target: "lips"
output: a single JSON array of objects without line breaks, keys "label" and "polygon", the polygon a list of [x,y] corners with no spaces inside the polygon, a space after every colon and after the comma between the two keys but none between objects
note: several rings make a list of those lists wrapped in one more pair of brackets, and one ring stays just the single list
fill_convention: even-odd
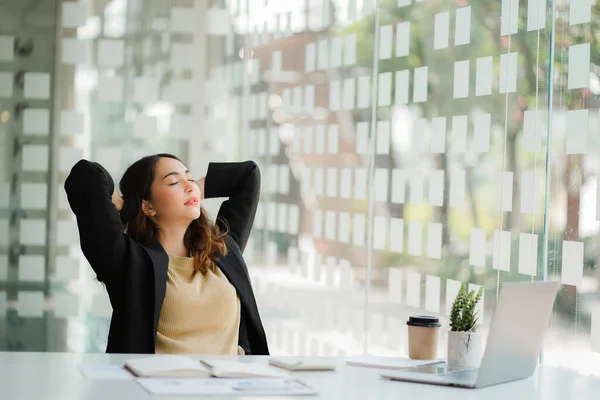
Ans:
[{"label": "lips", "polygon": [[185,203],[183,204],[186,205],[198,205],[199,202],[197,197],[193,197]]}]

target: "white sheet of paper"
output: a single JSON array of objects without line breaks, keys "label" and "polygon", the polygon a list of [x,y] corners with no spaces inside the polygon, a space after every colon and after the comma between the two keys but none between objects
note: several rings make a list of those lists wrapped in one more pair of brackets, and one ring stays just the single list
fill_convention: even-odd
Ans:
[{"label": "white sheet of paper", "polygon": [[317,54],[318,52],[317,61],[317,70],[324,70],[329,68],[329,45],[327,39],[317,41]]},{"label": "white sheet of paper", "polygon": [[581,110],[567,110],[566,127],[566,139],[565,154],[585,154],[588,146],[589,124],[589,112],[586,108]]},{"label": "white sheet of paper", "polygon": [[450,279],[446,279],[446,292],[445,313],[448,317],[450,315],[452,304],[458,293],[460,289],[462,282]]},{"label": "white sheet of paper", "polygon": [[25,182],[21,184],[21,207],[25,209],[44,210],[47,208],[47,198],[48,192],[46,183],[33,183]]},{"label": "white sheet of paper", "polygon": [[317,238],[321,238],[323,236],[323,232],[324,216],[322,210],[318,209],[314,211],[312,223],[312,230],[313,236]]},{"label": "white sheet of paper", "polygon": [[465,195],[466,175],[465,170],[455,167],[453,167],[450,172],[449,204],[450,207],[456,207],[461,208],[464,204]]},{"label": "white sheet of paper", "polygon": [[389,173],[387,168],[377,168],[375,171],[375,177],[374,181],[375,185],[375,201],[380,202],[387,202],[388,196],[388,175]]},{"label": "white sheet of paper", "polygon": [[327,128],[327,154],[337,154],[339,150],[339,125],[335,124],[330,124]]},{"label": "white sheet of paper", "polygon": [[414,69],[414,75],[413,98],[413,102],[418,103],[427,101],[428,93],[428,67],[419,67]]},{"label": "white sheet of paper", "polygon": [[32,219],[22,219],[20,228],[20,236],[19,243],[23,245],[46,245],[45,227],[46,228],[46,219]]},{"label": "white sheet of paper", "polygon": [[103,67],[120,67],[124,65],[125,57],[125,42],[122,40],[112,39],[114,40],[106,39],[99,39],[97,43],[97,65]]},{"label": "white sheet of paper", "polygon": [[89,65],[92,58],[92,44],[90,40],[79,40],[75,38],[62,38],[62,47],[61,62],[65,65]]},{"label": "white sheet of paper", "polygon": [[18,265],[18,276],[20,281],[31,281],[40,282],[44,280],[45,276],[45,257],[42,255],[20,255]]},{"label": "white sheet of paper", "polygon": [[445,170],[435,170],[431,172],[429,178],[429,203],[430,205],[439,207],[443,206],[444,198],[444,178]]},{"label": "white sheet of paper", "polygon": [[192,33],[195,31],[195,27],[197,23],[197,14],[191,11],[187,8],[180,7],[176,7],[171,9],[171,28],[172,32],[177,33]]},{"label": "white sheet of paper", "polygon": [[416,272],[408,272],[406,275],[406,303],[409,307],[413,307],[418,308],[421,306],[421,277],[420,273]]},{"label": "white sheet of paper", "polygon": [[48,170],[48,146],[44,145],[24,145],[22,152],[22,161],[21,166],[24,171],[40,172],[44,172]]},{"label": "white sheet of paper", "polygon": [[325,239],[330,240],[336,240],[336,212],[332,210],[327,210],[325,213]]},{"label": "white sheet of paper", "polygon": [[[528,0],[527,23],[527,31],[533,31],[538,29],[543,30],[546,24],[546,20],[547,0]],[[571,24],[573,19],[573,14],[571,11],[569,18]],[[573,7],[573,2],[571,2],[571,7]]]},{"label": "white sheet of paper", "polygon": [[350,236],[351,218],[349,213],[345,212],[340,212],[339,217],[338,236],[338,240],[343,243],[350,244]]},{"label": "white sheet of paper", "polygon": [[[591,10],[592,0],[570,0],[569,19],[569,25],[575,25],[590,22],[591,18]],[[544,3],[545,6],[545,0]]]},{"label": "white sheet of paper", "polygon": [[363,168],[354,169],[354,198],[357,200],[362,200],[366,199],[367,195],[367,170]]},{"label": "white sheet of paper", "polygon": [[369,108],[370,104],[370,76],[360,76],[358,79],[357,102],[357,108],[360,109]]},{"label": "white sheet of paper", "polygon": [[346,36],[345,35],[344,46],[344,66],[350,66],[356,64],[356,34],[351,34]]},{"label": "white sheet of paper", "polygon": [[582,242],[564,240],[562,248],[562,263],[561,284],[568,285],[580,286],[583,281],[584,248],[584,243]]},{"label": "white sheet of paper", "polygon": [[369,122],[358,122],[356,125],[355,141],[356,147],[356,154],[367,154],[369,145]]},{"label": "white sheet of paper", "polygon": [[14,81],[13,74],[8,72],[0,72],[0,98],[13,98]]},{"label": "white sheet of paper", "polygon": [[402,204],[405,202],[406,182],[406,174],[404,170],[396,169],[392,169],[392,188],[391,199],[392,203]]},{"label": "white sheet of paper", "polygon": [[28,99],[46,100],[50,98],[50,73],[26,72],[24,75],[24,83],[23,96]]},{"label": "white sheet of paper", "polygon": [[461,61],[455,62],[454,67],[454,84],[453,97],[456,99],[465,98],[469,97],[469,87],[470,60],[465,60]]},{"label": "white sheet of paper", "polygon": [[60,131],[62,135],[75,135],[83,133],[84,129],[84,114],[81,112],[73,110],[61,110],[60,121]]},{"label": "white sheet of paper", "polygon": [[474,266],[485,267],[486,259],[486,230],[481,228],[472,228],[470,238],[470,248],[469,263]]},{"label": "white sheet of paper", "polygon": [[395,82],[395,104],[408,104],[409,100],[409,84],[410,70],[402,70],[400,71],[396,71]]},{"label": "white sheet of paper", "polygon": [[509,54],[503,53],[500,58],[500,66],[499,89],[499,93],[511,93],[516,92],[517,86],[517,77],[518,57],[518,53],[514,52]]},{"label": "white sheet of paper", "polygon": [[50,125],[50,111],[47,109],[30,108],[26,108],[23,112],[23,133],[28,135],[45,136],[49,135]]},{"label": "white sheet of paper", "polygon": [[348,358],[346,362],[350,365],[369,367],[384,369],[400,369],[428,365],[436,362],[420,360],[412,360],[407,358],[389,357],[385,357],[370,355],[362,355],[358,356],[353,356]]},{"label": "white sheet of paper", "polygon": [[569,47],[568,64],[568,89],[589,88],[590,84],[589,73],[590,75],[590,43],[583,43],[585,44],[572,45]]},{"label": "white sheet of paper", "polygon": [[304,128],[303,137],[303,149],[305,154],[309,154],[313,152],[313,139],[314,131],[312,127],[306,127]]},{"label": "white sheet of paper", "polygon": [[340,197],[344,199],[348,199],[352,198],[352,170],[349,168],[342,168],[340,172]]},{"label": "white sheet of paper", "polygon": [[436,50],[443,49],[448,47],[449,37],[449,12],[443,12],[435,15],[434,24],[434,49]]},{"label": "white sheet of paper", "polygon": [[400,218],[391,218],[390,223],[390,251],[395,252],[402,253],[404,250],[404,220]]},{"label": "white sheet of paper", "polygon": [[442,224],[438,223],[428,223],[427,242],[427,257],[434,259],[441,259],[442,255]]},{"label": "white sheet of paper", "polygon": [[493,60],[492,56],[477,58],[476,71],[476,88],[475,92],[476,96],[491,95],[492,91],[492,82]]},{"label": "white sheet of paper", "polygon": [[394,303],[402,303],[403,299],[402,298],[402,282],[402,269],[392,267],[388,269],[388,300]]},{"label": "white sheet of paper", "polygon": [[379,44],[379,59],[390,59],[392,55],[392,46],[393,40],[392,42],[393,32],[393,25],[386,25],[380,27]]},{"label": "white sheet of paper", "polygon": [[409,193],[409,202],[415,204],[419,204],[423,203],[424,193],[424,179],[421,173],[415,171],[410,173],[409,180],[409,186],[410,184]]},{"label": "white sheet of paper", "polygon": [[329,167],[331,168],[327,168],[326,185],[326,197],[337,197],[338,193],[338,184],[337,180],[338,172],[337,168],[333,167]]},{"label": "white sheet of paper", "polygon": [[403,22],[396,25],[396,57],[402,57],[410,55],[410,21],[406,22]]},{"label": "white sheet of paper", "polygon": [[306,85],[304,88],[304,111],[309,114],[313,114],[315,107],[315,86],[313,85]]},{"label": "white sheet of paper", "polygon": [[62,27],[69,28],[75,28],[80,27],[85,25],[87,20],[91,13],[91,5],[89,2],[78,1],[74,2],[66,2],[62,3],[62,20],[61,18]]},{"label": "white sheet of paper", "polygon": [[408,255],[420,256],[422,253],[422,223],[418,221],[412,221],[409,223],[408,238]]},{"label": "white sheet of paper", "polygon": [[374,216],[373,233],[373,248],[379,250],[385,250],[387,247],[387,221],[385,217],[381,216]]},{"label": "white sheet of paper", "polygon": [[314,186],[315,194],[318,196],[323,196],[324,194],[324,169],[322,168],[315,168],[314,171]]},{"label": "white sheet of paper", "polygon": [[383,106],[387,106],[391,105],[392,76],[392,72],[385,72],[379,74],[378,85],[378,106],[382,107]]},{"label": "white sheet of paper", "polygon": [[474,135],[472,145],[472,150],[477,153],[488,153],[490,150],[491,122],[491,115],[482,113],[474,115]]},{"label": "white sheet of paper", "polygon": [[446,150],[446,117],[434,117],[431,121],[431,153],[436,154],[444,153]]},{"label": "white sheet of paper", "polygon": [[382,120],[377,122],[377,135],[376,150],[376,154],[389,154],[390,148],[390,131],[391,127],[389,121]]},{"label": "white sheet of paper", "polygon": [[342,55],[343,41],[341,37],[335,37],[331,39],[330,48],[330,63],[329,68],[338,68],[342,66]]},{"label": "white sheet of paper", "polygon": [[340,110],[341,106],[341,81],[338,79],[330,81],[329,94],[329,111],[336,111]]},{"label": "white sheet of paper", "polygon": [[467,143],[467,129],[468,121],[466,115],[462,115],[458,116],[452,116],[452,128],[451,145],[451,149],[453,153],[463,153],[466,151]]},{"label": "white sheet of paper", "polygon": [[518,273],[530,276],[535,276],[537,272],[538,248],[538,236],[535,234],[525,233],[521,233],[519,237],[519,248]]},{"label": "white sheet of paper", "polygon": [[493,269],[505,271],[510,271],[511,259],[511,231],[503,231],[495,230],[494,233],[493,256],[493,264],[492,262]]},{"label": "white sheet of paper", "polygon": [[365,214],[354,214],[353,219],[353,245],[361,247],[365,244]]},{"label": "white sheet of paper", "polygon": [[154,395],[165,396],[239,396],[241,392],[245,395],[260,396],[289,396],[314,395],[318,393],[308,386],[301,382],[296,380],[279,378],[249,379],[223,379],[217,378],[195,379],[171,379],[149,378],[140,378],[136,380],[145,390]]},{"label": "white sheet of paper", "polygon": [[314,136],[315,142],[315,152],[318,154],[324,154],[325,152],[325,140],[326,138],[325,125],[321,124],[315,126]]},{"label": "white sheet of paper", "polygon": [[[541,148],[541,141],[545,134],[545,128],[543,122],[543,115],[541,111],[537,110],[525,110],[523,118],[523,131],[521,145],[523,151],[532,152]],[[536,115],[537,117],[537,124],[536,121]]]},{"label": "white sheet of paper", "polygon": [[14,57],[14,37],[10,36],[2,35],[0,38],[0,62],[8,62],[13,61]]},{"label": "white sheet of paper", "polygon": [[514,34],[518,32],[519,14],[519,0],[502,0],[501,7],[501,36],[510,34]]},{"label": "white sheet of paper", "polygon": [[311,72],[315,71],[316,67],[316,44],[314,43],[310,43],[306,45],[305,50],[305,71],[307,72]]},{"label": "white sheet of paper", "polygon": [[539,198],[539,188],[540,178],[534,175],[533,171],[526,171],[522,173],[521,184],[521,200],[520,211],[524,213],[532,213],[536,212],[538,202]]},{"label": "white sheet of paper", "polygon": [[343,80],[343,87],[342,92],[343,90],[342,108],[348,110],[354,109],[355,105],[355,96],[356,98],[355,92],[356,86],[354,78],[347,78]]},{"label": "white sheet of paper", "polygon": [[426,291],[425,308],[426,310],[437,314],[440,310],[441,288],[441,278],[437,276],[430,275],[426,275]]},{"label": "white sheet of paper", "polygon": [[468,44],[470,43],[471,33],[471,6],[461,7],[456,10],[455,39],[455,45],[458,46]]},{"label": "white sheet of paper", "polygon": [[513,172],[507,171],[501,172],[501,174],[496,184],[498,188],[498,194],[496,197],[496,210],[505,211],[512,211],[513,195]]}]

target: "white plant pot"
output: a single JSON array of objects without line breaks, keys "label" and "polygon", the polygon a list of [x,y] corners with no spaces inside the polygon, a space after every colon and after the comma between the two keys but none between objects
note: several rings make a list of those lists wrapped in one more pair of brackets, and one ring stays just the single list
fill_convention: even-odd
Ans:
[{"label": "white plant pot", "polygon": [[448,343],[447,362],[449,365],[469,367],[479,367],[483,352],[483,335],[479,332],[463,332],[449,331],[448,336]]}]

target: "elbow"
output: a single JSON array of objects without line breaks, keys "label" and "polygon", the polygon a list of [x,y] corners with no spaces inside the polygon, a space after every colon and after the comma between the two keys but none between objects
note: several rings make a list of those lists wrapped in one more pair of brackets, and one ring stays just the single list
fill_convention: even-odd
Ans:
[{"label": "elbow", "polygon": [[260,192],[261,184],[261,174],[260,169],[258,165],[255,161],[248,161],[249,168],[250,178],[253,183],[253,187],[255,187],[257,192]]}]

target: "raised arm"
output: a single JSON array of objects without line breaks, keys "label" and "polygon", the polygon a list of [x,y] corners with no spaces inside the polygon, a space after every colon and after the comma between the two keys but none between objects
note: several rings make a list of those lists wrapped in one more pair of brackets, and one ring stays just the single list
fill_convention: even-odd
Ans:
[{"label": "raised arm", "polygon": [[127,243],[124,234],[124,228],[115,204],[113,204],[114,183],[108,172],[99,164],[85,160],[80,160],[72,169],[65,182],[65,189],[70,206],[77,219],[81,247],[85,256],[96,273],[100,282],[110,280],[113,272],[122,265]]},{"label": "raised arm", "polygon": [[252,161],[221,163],[210,163],[204,183],[204,198],[229,197],[220,207],[217,218],[217,222],[222,229],[229,229],[229,234],[237,243],[242,251],[245,247],[252,227],[259,199],[261,182],[260,172],[257,164]]}]

